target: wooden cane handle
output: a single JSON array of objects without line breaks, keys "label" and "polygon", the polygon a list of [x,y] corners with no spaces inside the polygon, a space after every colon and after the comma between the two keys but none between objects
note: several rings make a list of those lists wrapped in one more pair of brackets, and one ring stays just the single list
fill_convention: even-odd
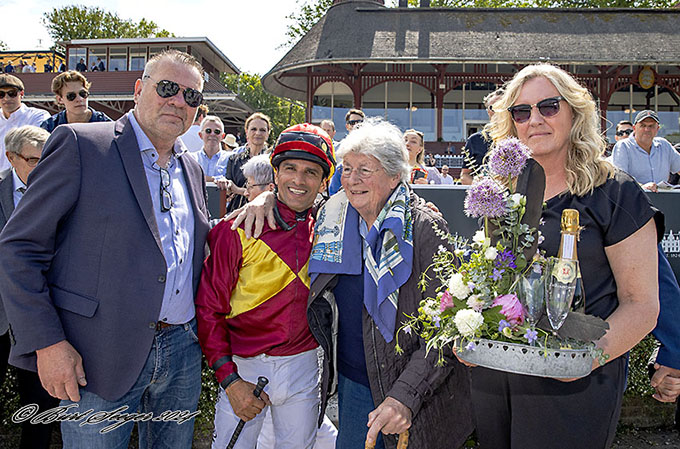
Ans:
[{"label": "wooden cane handle", "polygon": [[397,447],[397,449],[407,449],[409,440],[409,431],[407,430],[402,433],[399,436]]},{"label": "wooden cane handle", "polygon": [[[407,430],[402,433],[399,436],[397,447],[397,449],[407,449],[408,445],[409,435],[409,431]],[[375,447],[375,443],[371,443],[367,441],[366,441],[365,445],[365,449],[374,449]]]}]

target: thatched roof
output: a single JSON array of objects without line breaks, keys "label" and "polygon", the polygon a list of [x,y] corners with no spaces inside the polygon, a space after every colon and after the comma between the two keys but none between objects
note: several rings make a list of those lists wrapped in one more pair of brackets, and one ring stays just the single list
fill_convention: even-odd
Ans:
[{"label": "thatched roof", "polygon": [[383,62],[396,63],[515,63],[522,64],[545,61],[563,64],[635,65],[646,64],[678,65],[680,61],[680,10],[620,9],[448,9],[422,8],[386,8],[366,0],[338,2],[262,79],[267,90],[277,95],[305,99],[306,82],[304,78],[280,77],[289,71],[304,73],[307,67],[324,64]]}]

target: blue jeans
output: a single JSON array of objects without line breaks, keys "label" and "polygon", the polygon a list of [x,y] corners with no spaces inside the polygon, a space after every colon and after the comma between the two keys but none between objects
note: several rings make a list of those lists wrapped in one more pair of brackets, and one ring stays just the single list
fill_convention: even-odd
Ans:
[{"label": "blue jeans", "polygon": [[[364,385],[353,381],[338,373],[338,402],[339,422],[338,433],[336,443],[336,449],[354,449],[364,447],[368,430],[367,424],[368,420],[368,416],[375,408],[370,389]],[[376,441],[375,449],[384,449],[381,432]]]},{"label": "blue jeans", "polygon": [[[197,409],[201,386],[201,351],[196,334],[196,319],[186,324],[173,326],[156,331],[154,341],[146,362],[135,384],[123,397],[115,401],[108,401],[93,393],[80,389],[81,399],[77,408],[70,408],[68,413],[93,411],[88,417],[78,421],[62,421],[61,428],[64,449],[127,449],[134,421],[139,423],[139,449],[190,449],[192,445],[194,422],[193,414]],[[124,406],[129,408],[118,411],[119,417],[95,423],[95,413],[105,411],[111,412]],[[136,419],[123,423],[122,414],[137,414]],[[75,404],[71,401],[61,401],[62,406]]]}]

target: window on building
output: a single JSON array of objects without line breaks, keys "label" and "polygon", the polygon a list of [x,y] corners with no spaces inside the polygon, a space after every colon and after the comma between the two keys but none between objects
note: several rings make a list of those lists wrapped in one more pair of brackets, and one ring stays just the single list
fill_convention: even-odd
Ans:
[{"label": "window on building", "polygon": [[81,58],[85,60],[87,52],[86,48],[70,48],[68,51],[68,70],[75,70],[77,65]]},{"label": "window on building", "polygon": [[146,63],[147,47],[130,47],[130,59],[129,63],[130,71],[143,71]]},{"label": "window on building", "polygon": [[127,47],[119,48],[115,48],[109,48],[109,64],[108,71],[127,71]]}]

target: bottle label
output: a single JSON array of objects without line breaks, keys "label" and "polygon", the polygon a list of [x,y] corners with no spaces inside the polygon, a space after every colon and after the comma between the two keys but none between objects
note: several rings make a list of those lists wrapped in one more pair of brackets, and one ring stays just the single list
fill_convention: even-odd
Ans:
[{"label": "bottle label", "polygon": [[573,282],[577,275],[577,271],[576,264],[573,260],[564,259],[560,259],[554,266],[552,274],[559,282],[567,284]]},{"label": "bottle label", "polygon": [[572,234],[562,233],[562,252],[559,257],[567,259],[573,259],[574,257],[575,236]]}]

